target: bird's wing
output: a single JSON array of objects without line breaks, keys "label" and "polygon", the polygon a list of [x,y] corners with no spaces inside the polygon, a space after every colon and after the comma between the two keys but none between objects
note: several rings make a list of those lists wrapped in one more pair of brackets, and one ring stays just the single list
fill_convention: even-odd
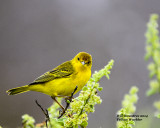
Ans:
[{"label": "bird's wing", "polygon": [[45,83],[55,79],[62,78],[66,78],[70,76],[72,73],[73,75],[74,69],[70,61],[66,61],[68,62],[65,62],[52,70],[47,72],[36,79],[30,84],[28,85],[33,85],[43,83]]}]

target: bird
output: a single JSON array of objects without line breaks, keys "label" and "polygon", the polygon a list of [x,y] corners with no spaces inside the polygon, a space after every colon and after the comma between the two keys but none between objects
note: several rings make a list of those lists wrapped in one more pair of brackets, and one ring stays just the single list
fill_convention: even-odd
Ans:
[{"label": "bird", "polygon": [[14,95],[19,94],[30,91],[34,91],[43,93],[50,96],[63,110],[64,112],[64,107],[57,101],[56,97],[64,97],[71,96],[72,93],[77,86],[77,89],[74,94],[81,90],[86,84],[89,79],[90,79],[91,75],[92,60],[92,56],[89,53],[85,52],[79,52],[74,58],[61,64],[55,68],[45,73],[39,77],[34,80],[34,81],[27,85],[15,88],[13,88],[7,91],[8,95]]}]

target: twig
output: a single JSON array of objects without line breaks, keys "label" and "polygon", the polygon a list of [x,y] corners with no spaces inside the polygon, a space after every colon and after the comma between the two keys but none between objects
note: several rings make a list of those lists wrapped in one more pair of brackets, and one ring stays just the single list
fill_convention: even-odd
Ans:
[{"label": "twig", "polygon": [[35,101],[37,105],[42,111],[44,114],[46,118],[45,120],[46,126],[48,128],[47,122],[49,121],[49,122],[51,126],[49,114],[47,109],[44,110],[42,106],[39,104],[37,100],[35,100]]},{"label": "twig", "polygon": [[[62,117],[65,113],[69,106],[71,101],[72,101],[73,96],[76,91],[78,87],[77,85],[71,95],[66,101],[66,106],[64,110],[58,118],[58,119]],[[69,101],[68,103],[67,101],[68,99]]]}]

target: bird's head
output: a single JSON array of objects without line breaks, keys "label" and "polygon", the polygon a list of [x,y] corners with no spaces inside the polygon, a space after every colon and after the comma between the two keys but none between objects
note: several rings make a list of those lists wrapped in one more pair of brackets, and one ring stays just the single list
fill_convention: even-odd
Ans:
[{"label": "bird's head", "polygon": [[75,57],[74,57],[72,61],[76,63],[76,65],[82,67],[82,68],[87,67],[91,68],[92,64],[92,57],[89,53],[83,52],[78,53]]}]

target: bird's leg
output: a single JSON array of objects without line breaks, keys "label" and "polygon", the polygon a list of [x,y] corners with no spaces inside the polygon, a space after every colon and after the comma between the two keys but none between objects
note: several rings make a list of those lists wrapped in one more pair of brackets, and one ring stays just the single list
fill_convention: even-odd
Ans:
[{"label": "bird's leg", "polygon": [[[69,106],[71,101],[72,101],[74,93],[75,93],[78,87],[77,85],[76,87],[72,93],[71,96],[67,97],[66,99],[66,106],[64,110],[58,118],[61,118],[64,114],[65,113]],[[68,103],[67,101],[68,99],[69,101]]]},{"label": "bird's leg", "polygon": [[65,111],[64,107],[58,102],[56,98],[51,96],[52,99],[62,108],[63,112],[62,113]]}]

